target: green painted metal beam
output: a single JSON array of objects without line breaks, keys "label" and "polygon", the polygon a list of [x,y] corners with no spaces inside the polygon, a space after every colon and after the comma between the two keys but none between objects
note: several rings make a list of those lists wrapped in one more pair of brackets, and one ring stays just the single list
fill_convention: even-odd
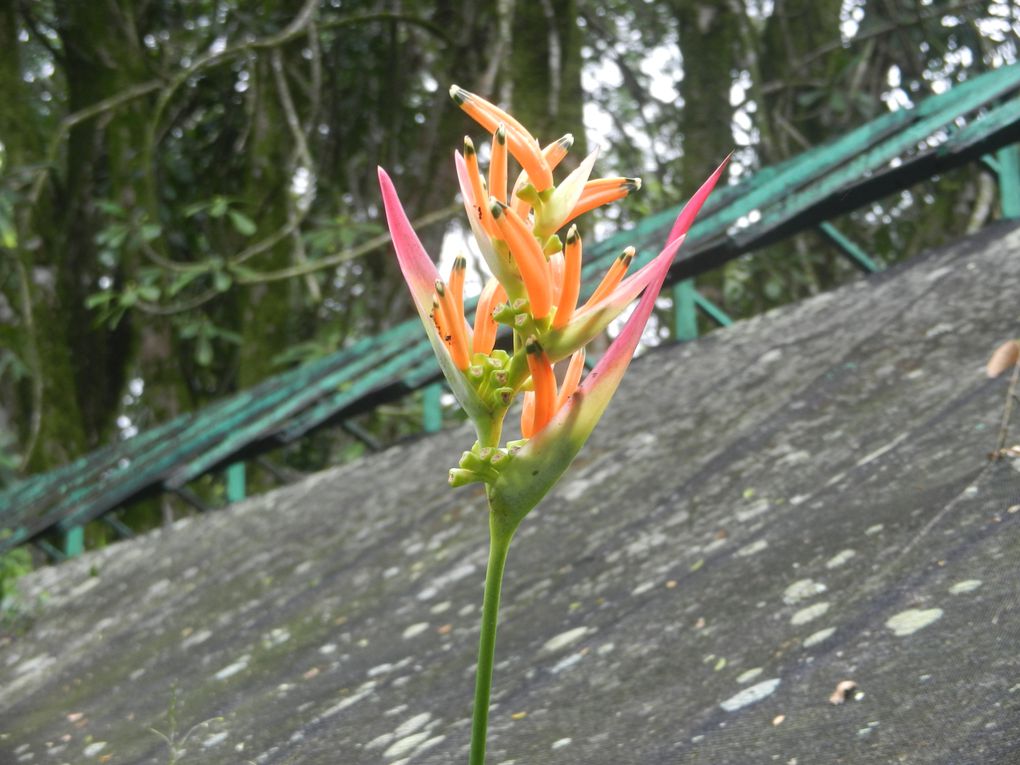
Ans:
[{"label": "green painted metal beam", "polygon": [[877,273],[883,268],[869,256],[865,252],[830,223],[826,221],[820,224],[818,228],[823,237],[831,243],[859,269],[867,273]]}]

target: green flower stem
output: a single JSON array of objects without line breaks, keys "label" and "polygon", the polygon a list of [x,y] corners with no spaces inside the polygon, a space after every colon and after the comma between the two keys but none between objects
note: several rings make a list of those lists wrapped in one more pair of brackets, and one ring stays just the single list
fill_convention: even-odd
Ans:
[{"label": "green flower stem", "polygon": [[509,528],[500,515],[490,512],[490,548],[486,574],[483,608],[476,675],[476,682],[469,765],[484,765],[489,709],[502,578],[511,540],[516,526]]}]

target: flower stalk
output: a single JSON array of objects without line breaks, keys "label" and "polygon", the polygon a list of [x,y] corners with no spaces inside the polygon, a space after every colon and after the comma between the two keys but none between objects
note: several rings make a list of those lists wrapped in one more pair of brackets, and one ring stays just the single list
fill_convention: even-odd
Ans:
[{"label": "flower stalk", "polygon": [[[627,275],[637,252],[628,247],[614,262],[592,294],[579,306],[583,246],[576,225],[563,229],[582,213],[626,196],[642,186],[638,178],[589,179],[599,152],[594,151],[557,186],[552,174],[571,146],[569,134],[543,148],[519,121],[486,100],[453,85],[450,92],[453,101],[492,135],[492,146],[487,185],[472,140],[465,137],[463,154],[455,152],[455,164],[466,212],[478,247],[492,274],[479,298],[473,324],[468,322],[462,302],[466,259],[457,257],[448,280],[442,280],[409,223],[389,176],[380,168],[379,177],[387,220],[400,266],[449,387],[476,428],[476,443],[449,472],[450,486],[484,483],[489,506],[490,550],[486,575],[473,714],[470,765],[484,765],[501,585],[510,543],[518,526],[567,469],[604,412],[638,346],[643,329],[674,258],[696,216],[724,170],[725,160],[683,208],[661,253],[643,268]],[[592,372],[584,377],[585,347],[640,295],[638,305]],[[523,400],[520,426],[523,439],[500,445],[506,413],[519,394]],[[511,351],[495,347],[500,326],[512,337]],[[515,182],[510,185],[510,157],[521,167]],[[556,363],[566,363],[561,382],[557,382]]]}]

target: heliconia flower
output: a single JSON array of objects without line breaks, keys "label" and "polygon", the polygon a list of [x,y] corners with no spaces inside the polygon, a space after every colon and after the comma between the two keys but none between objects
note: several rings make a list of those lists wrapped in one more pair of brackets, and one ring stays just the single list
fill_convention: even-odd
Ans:
[{"label": "heliconia flower", "polygon": [[[566,441],[576,441],[583,428],[557,426],[563,412],[572,409],[575,393],[592,396],[602,389],[586,382],[577,389],[583,368],[583,348],[644,291],[646,295],[662,280],[689,227],[723,171],[725,161],[684,206],[661,255],[631,275],[626,274],[636,254],[633,248],[623,250],[586,301],[578,307],[581,283],[582,244],[576,226],[571,226],[563,243],[556,232],[582,212],[621,197],[640,187],[640,180],[627,178],[589,179],[598,153],[594,150],[559,186],[552,185],[551,170],[563,159],[573,139],[568,135],[541,149],[530,133],[507,113],[479,97],[455,87],[450,94],[462,108],[493,134],[487,185],[472,141],[466,137],[463,155],[455,152],[455,163],[466,212],[479,248],[493,275],[479,298],[473,328],[466,320],[463,299],[465,258],[456,258],[448,282],[443,281],[412,230],[388,175],[380,168],[379,175],[385,210],[400,266],[441,367],[454,394],[476,426],[480,449],[496,450],[480,461],[477,454],[451,473],[451,482],[459,484],[481,479],[492,486],[494,472],[513,462],[510,449],[500,450],[498,442],[506,410],[517,393],[524,391],[523,437],[549,439],[548,430],[558,428]],[[515,353],[494,350],[500,322],[513,330]],[[508,198],[508,155],[514,156],[523,167]],[[552,365],[571,356],[565,383],[558,387]]]}]

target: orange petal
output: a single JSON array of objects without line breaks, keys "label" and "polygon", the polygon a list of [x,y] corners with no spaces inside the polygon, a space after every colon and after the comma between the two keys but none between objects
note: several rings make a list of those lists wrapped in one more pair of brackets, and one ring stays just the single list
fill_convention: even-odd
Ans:
[{"label": "orange petal", "polygon": [[492,144],[492,155],[489,168],[489,189],[491,194],[501,202],[506,203],[507,185],[507,146],[505,125],[501,124],[494,134]]},{"label": "orange petal", "polygon": [[524,393],[522,404],[521,419],[520,424],[522,437],[526,439],[531,438],[535,430],[535,421],[534,417],[535,411],[535,393],[528,391]]},{"label": "orange petal", "polygon": [[480,295],[476,308],[474,331],[472,341],[472,353],[488,354],[492,352],[495,342],[498,326],[492,316],[495,307],[507,301],[507,295],[503,287],[495,277],[491,277]]},{"label": "orange petal", "polygon": [[448,283],[448,289],[450,293],[451,304],[455,309],[459,319],[463,322],[464,318],[463,301],[463,289],[466,271],[466,260],[464,256],[457,256],[454,261]]},{"label": "orange petal", "polygon": [[551,277],[548,262],[540,246],[526,224],[512,209],[492,199],[493,203],[490,208],[496,226],[504,240],[510,248],[512,256],[519,270],[529,298],[532,316],[540,321],[547,316],[552,306],[552,290]]},{"label": "orange petal", "polygon": [[622,280],[636,252],[633,247],[627,247],[614,262],[598,286],[580,310],[584,310],[590,306],[597,303],[615,290]]},{"label": "orange petal", "polygon": [[562,384],[559,392],[555,407],[557,411],[561,408],[575,391],[579,383],[584,369],[585,355],[585,351],[582,347],[572,355]]},{"label": "orange petal", "polygon": [[501,122],[505,124],[509,151],[529,175],[539,192],[552,186],[551,169],[542,154],[537,141],[521,124],[506,112],[480,97],[454,85],[450,90],[450,95],[460,108],[491,133],[495,131]]},{"label": "orange petal", "polygon": [[565,259],[562,252],[558,252],[551,255],[548,260],[549,264],[553,290],[552,301],[555,306],[559,304],[563,286],[563,280],[565,268]]},{"label": "orange petal", "polygon": [[556,396],[556,382],[553,367],[549,360],[536,340],[532,338],[526,346],[527,360],[534,388],[534,432],[540,432],[549,421],[555,412]]},{"label": "orange petal", "polygon": [[464,158],[476,206],[479,210],[480,219],[483,229],[491,236],[495,235],[495,227],[493,223],[491,214],[486,203],[488,196],[485,192],[478,163],[477,154],[473,143],[469,137],[465,137],[464,144]]},{"label": "orange petal", "polygon": [[639,189],[641,185],[640,179],[616,178],[588,181],[579,200],[568,216],[567,222],[593,209],[618,200],[626,196],[633,191]]},{"label": "orange petal", "polygon": [[[553,171],[567,154],[574,140],[573,135],[568,133],[556,141],[549,144],[542,150],[542,154],[549,166]],[[514,209],[522,218],[526,218],[532,209],[529,203],[517,196],[519,191],[530,182],[527,173],[522,171],[518,176],[513,188],[512,197],[512,205]]]},{"label": "orange petal", "polygon": [[568,230],[564,253],[564,271],[562,288],[553,322],[553,328],[558,329],[567,325],[574,314],[579,293],[580,283],[582,244],[576,225]]},{"label": "orange petal", "polygon": [[464,319],[453,304],[450,291],[440,280],[436,280],[436,299],[433,304],[440,310],[433,312],[439,316],[437,327],[440,331],[440,336],[447,345],[454,363],[461,371],[466,370],[469,365],[468,343]]}]

